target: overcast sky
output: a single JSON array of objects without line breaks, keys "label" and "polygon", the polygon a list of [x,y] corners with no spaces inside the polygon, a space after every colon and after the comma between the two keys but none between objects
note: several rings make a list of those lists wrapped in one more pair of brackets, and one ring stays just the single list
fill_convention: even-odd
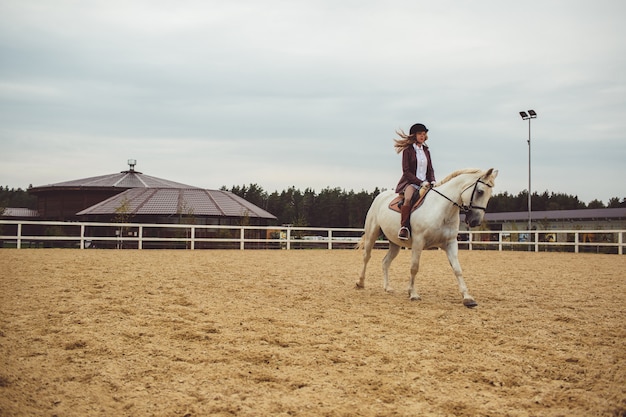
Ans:
[{"label": "overcast sky", "polygon": [[626,197],[626,7],[623,0],[431,1],[317,0],[151,1],[0,0],[0,185],[23,188],[119,172],[128,168],[127,159],[136,159],[138,172],[209,189],[256,183],[269,193],[293,187],[320,191],[327,187],[358,191],[395,187],[401,173],[401,160],[392,147],[395,131],[419,122],[426,124],[437,179],[457,169],[470,167],[499,169],[495,192],[516,194],[528,188],[528,122],[520,119],[519,110],[535,109],[539,117],[531,121],[532,190],[575,194],[584,202]]}]

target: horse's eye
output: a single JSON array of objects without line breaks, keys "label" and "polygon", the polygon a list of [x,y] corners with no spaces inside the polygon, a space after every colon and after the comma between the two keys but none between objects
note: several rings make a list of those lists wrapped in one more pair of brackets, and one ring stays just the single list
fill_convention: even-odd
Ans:
[{"label": "horse's eye", "polygon": [[478,189],[480,190],[477,190],[479,195],[480,195],[484,194],[484,190]]}]

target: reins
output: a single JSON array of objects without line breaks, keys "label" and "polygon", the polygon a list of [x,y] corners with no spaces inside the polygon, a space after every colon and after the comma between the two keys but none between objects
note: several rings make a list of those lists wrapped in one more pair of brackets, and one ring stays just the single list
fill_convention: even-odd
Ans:
[{"label": "reins", "polygon": [[470,185],[463,190],[460,194],[460,196],[473,185],[474,187],[473,191],[471,196],[469,205],[465,205],[461,200],[461,204],[454,201],[436,189],[431,187],[430,190],[435,192],[449,201],[455,206],[459,208],[462,213],[467,214],[470,210],[475,209],[486,211],[486,207],[478,206],[474,205],[473,201],[476,191],[478,183],[481,183],[491,188],[492,186],[486,183],[479,178],[478,178],[475,183]]}]

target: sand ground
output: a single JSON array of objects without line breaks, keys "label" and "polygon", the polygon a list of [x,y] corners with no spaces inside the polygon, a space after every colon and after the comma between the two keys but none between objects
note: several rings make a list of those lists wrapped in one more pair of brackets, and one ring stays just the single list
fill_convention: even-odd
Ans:
[{"label": "sand ground", "polygon": [[391,294],[383,292],[380,264],[385,251],[374,251],[364,291],[354,289],[361,263],[361,253],[353,250],[247,251],[85,250],[0,250],[0,416],[201,416],[205,415],[234,416],[626,416],[626,257],[617,255],[463,251],[460,256],[469,289],[480,305],[474,309],[465,309],[443,251],[424,252],[417,287],[423,300],[411,303],[406,292],[410,253],[403,250],[392,266],[391,284],[398,290]]}]

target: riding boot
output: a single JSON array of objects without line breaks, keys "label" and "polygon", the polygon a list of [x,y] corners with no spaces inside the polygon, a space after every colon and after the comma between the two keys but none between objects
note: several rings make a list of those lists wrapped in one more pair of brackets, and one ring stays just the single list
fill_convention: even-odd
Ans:
[{"label": "riding boot", "polygon": [[398,234],[398,238],[402,240],[408,240],[410,236],[410,221],[411,207],[410,203],[405,201],[405,202],[401,207],[401,227]]}]

